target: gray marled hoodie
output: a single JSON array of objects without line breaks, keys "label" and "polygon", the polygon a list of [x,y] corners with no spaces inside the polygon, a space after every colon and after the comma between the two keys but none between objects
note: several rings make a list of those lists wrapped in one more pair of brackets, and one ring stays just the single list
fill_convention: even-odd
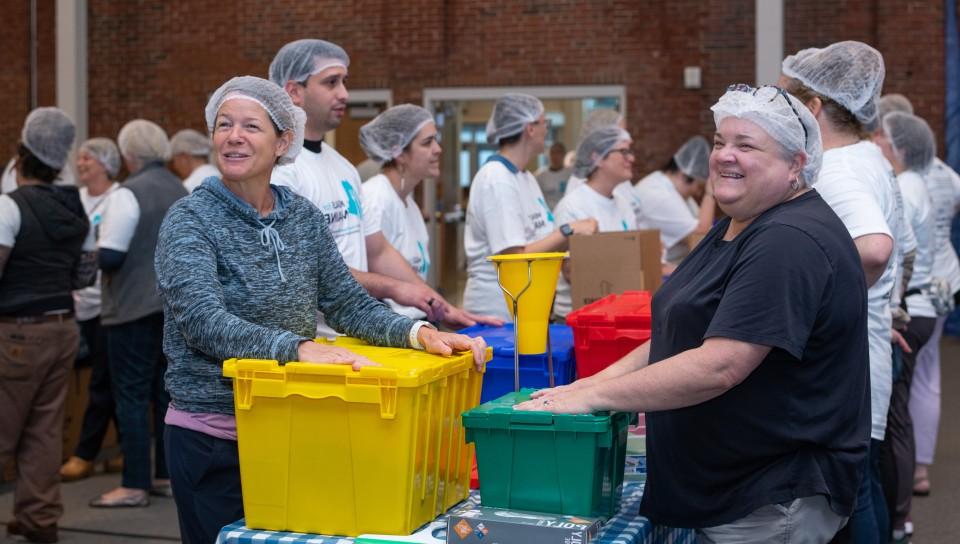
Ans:
[{"label": "gray marled hoodie", "polygon": [[163,347],[169,364],[165,380],[174,408],[188,412],[234,414],[232,380],[222,377],[222,360],[233,357],[276,359],[282,362],[297,360],[298,344],[314,336],[318,307],[335,329],[377,345],[408,347],[408,333],[415,322],[391,312],[385,305],[368,295],[347,269],[320,211],[304,198],[283,187],[272,186],[276,200],[274,211],[262,220],[254,208],[229,191],[218,178],[208,178],[191,195],[176,202],[167,213],[160,230],[155,259],[159,289],[164,302],[165,317]]}]

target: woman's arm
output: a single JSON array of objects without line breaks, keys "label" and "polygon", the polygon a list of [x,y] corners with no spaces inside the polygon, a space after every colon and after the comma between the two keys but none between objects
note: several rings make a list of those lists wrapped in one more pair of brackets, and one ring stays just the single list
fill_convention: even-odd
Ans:
[{"label": "woman's arm", "polygon": [[344,262],[326,223],[318,213],[316,214],[319,246],[317,258],[321,272],[318,279],[318,304],[327,322],[333,329],[348,335],[362,339],[375,345],[402,347],[410,347],[408,336],[414,322],[393,312],[384,304],[369,295],[356,280]]},{"label": "woman's arm", "polygon": [[176,207],[168,214],[161,227],[155,257],[155,265],[159,289],[163,299],[166,315],[173,319],[188,345],[216,359],[240,356],[255,358],[277,359],[283,362],[298,360],[298,345],[308,339],[282,329],[261,326],[245,320],[227,311],[222,286],[218,280],[216,250],[199,218],[182,207]]},{"label": "woman's arm", "polygon": [[770,351],[770,347],[715,336],[706,340],[700,347],[683,352],[660,363],[643,367],[628,374],[570,391],[562,391],[517,405],[518,410],[547,410],[557,413],[588,413],[604,410],[641,412],[675,409],[696,405],[721,395],[740,383],[757,368]]}]

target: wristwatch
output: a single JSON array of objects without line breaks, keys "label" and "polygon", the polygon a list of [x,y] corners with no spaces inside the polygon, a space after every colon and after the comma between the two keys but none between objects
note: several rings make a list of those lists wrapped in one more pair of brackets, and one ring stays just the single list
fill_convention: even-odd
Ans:
[{"label": "wristwatch", "polygon": [[574,234],[573,228],[567,223],[560,225],[559,230],[564,237],[569,237]]}]

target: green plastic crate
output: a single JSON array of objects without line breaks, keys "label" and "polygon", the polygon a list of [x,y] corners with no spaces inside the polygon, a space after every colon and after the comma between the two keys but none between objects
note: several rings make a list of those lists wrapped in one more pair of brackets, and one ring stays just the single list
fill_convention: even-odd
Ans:
[{"label": "green plastic crate", "polygon": [[462,414],[467,442],[475,443],[481,490],[481,503],[485,506],[571,515],[611,517],[618,511],[622,492],[628,426],[636,420],[636,414],[609,412],[586,415],[564,415],[545,412],[515,411],[512,406],[529,399],[534,389],[524,389],[517,393],[512,392]]}]

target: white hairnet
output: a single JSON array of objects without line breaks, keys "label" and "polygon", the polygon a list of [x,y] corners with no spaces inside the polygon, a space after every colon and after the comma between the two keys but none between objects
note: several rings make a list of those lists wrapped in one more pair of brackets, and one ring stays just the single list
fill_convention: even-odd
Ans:
[{"label": "white hairnet", "polygon": [[823,152],[820,131],[817,122],[807,107],[795,97],[772,86],[766,86],[753,91],[745,90],[728,90],[711,109],[714,113],[715,124],[717,128],[725,118],[732,117],[747,120],[757,125],[781,145],[787,154],[803,153],[807,159],[801,175],[803,182],[809,185],[815,181],[821,165]]},{"label": "white hairnet", "polygon": [[21,143],[35,156],[46,165],[56,170],[62,170],[75,138],[75,125],[68,115],[57,107],[41,107],[33,110],[26,117],[21,134]]},{"label": "white hairnet", "polygon": [[578,177],[586,179],[595,171],[599,163],[608,155],[615,145],[622,141],[631,142],[632,140],[628,132],[615,125],[606,125],[595,129],[582,140],[577,147],[573,173]]},{"label": "white hairnet", "polygon": [[891,93],[884,95],[880,98],[878,103],[879,111],[879,116],[881,119],[887,114],[896,111],[913,114],[914,110],[911,102],[902,94]]},{"label": "white hairnet", "polygon": [[229,80],[216,90],[210,98],[205,109],[205,116],[208,129],[213,134],[217,114],[225,101],[237,98],[252,100],[261,106],[278,129],[283,132],[292,131],[293,138],[285,155],[278,160],[279,165],[293,162],[301,150],[303,143],[306,114],[302,109],[294,105],[290,97],[280,86],[261,78],[253,76],[239,76]]},{"label": "white hairnet", "polygon": [[580,135],[581,140],[598,128],[610,125],[617,125],[622,119],[621,113],[615,110],[606,108],[599,108],[591,111],[588,115],[581,128]]},{"label": "white hairnet", "polygon": [[87,153],[96,159],[105,170],[111,179],[116,178],[119,172],[121,164],[121,160],[119,151],[115,143],[111,139],[103,137],[97,137],[86,140],[79,148],[79,152],[83,152]]},{"label": "white hairnet", "polygon": [[434,120],[431,114],[424,108],[410,104],[403,104],[388,109],[360,128],[360,143],[367,156],[371,159],[380,163],[385,163],[397,158],[413,140],[423,127]]},{"label": "white hairnet", "polygon": [[926,121],[919,117],[910,113],[895,111],[884,116],[881,122],[883,130],[898,160],[906,169],[915,171],[921,174],[925,174],[931,165],[935,155],[935,136]]},{"label": "white hairnet", "polygon": [[117,138],[117,143],[121,153],[125,157],[134,158],[144,163],[159,162],[165,162],[171,158],[170,147],[166,132],[158,125],[151,121],[143,119],[135,119],[125,124],[121,129]]},{"label": "white hairnet", "polygon": [[183,129],[174,134],[170,141],[172,155],[185,154],[200,157],[205,157],[209,155],[212,149],[212,143],[209,137],[193,129]]},{"label": "white hairnet", "polygon": [[782,61],[782,72],[787,76],[798,80],[808,88],[838,103],[854,115],[869,132],[878,128],[879,118],[877,105],[885,75],[883,56],[874,48],[858,41],[845,41],[832,44],[822,49],[812,48],[801,50],[797,54],[789,56]]},{"label": "white hairnet", "polygon": [[504,95],[496,101],[486,127],[487,143],[496,144],[502,139],[510,137],[520,133],[527,124],[536,122],[544,112],[544,108],[542,102],[534,96],[518,93],[510,93]]},{"label": "white hairnet", "polygon": [[333,66],[349,67],[349,57],[343,48],[333,43],[318,39],[301,39],[286,44],[278,52],[269,66],[269,80],[282,87],[289,81],[304,82],[311,76]]},{"label": "white hairnet", "polygon": [[706,180],[709,176],[709,158],[711,147],[708,141],[702,136],[697,135],[690,138],[679,148],[673,156],[674,161],[682,172],[691,178],[699,180]]}]

